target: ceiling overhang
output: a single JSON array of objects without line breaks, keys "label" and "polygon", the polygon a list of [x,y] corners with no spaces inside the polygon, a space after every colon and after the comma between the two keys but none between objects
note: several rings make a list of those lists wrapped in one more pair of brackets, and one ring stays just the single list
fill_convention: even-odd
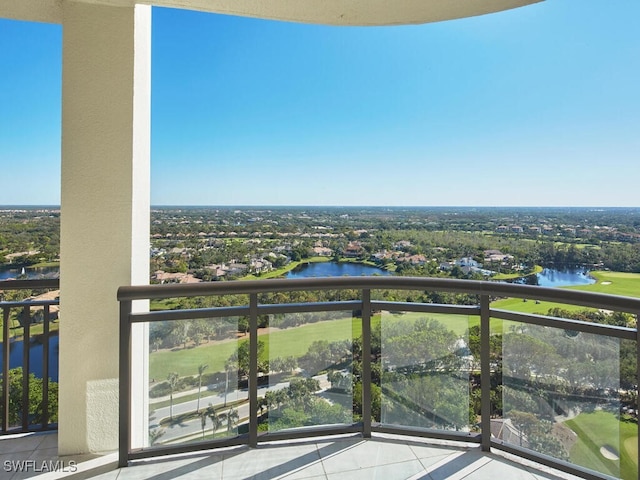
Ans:
[{"label": "ceiling overhang", "polygon": [[386,25],[421,24],[482,15],[520,7],[539,2],[544,0],[137,0],[6,0],[0,4],[0,18],[52,23],[62,23],[62,2],[69,1],[117,6],[128,6],[140,4],[234,15],[314,24],[367,26]]}]

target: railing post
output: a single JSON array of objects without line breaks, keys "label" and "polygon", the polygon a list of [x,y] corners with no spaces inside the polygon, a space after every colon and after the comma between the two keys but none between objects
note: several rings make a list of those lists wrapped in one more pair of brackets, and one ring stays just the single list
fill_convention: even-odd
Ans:
[{"label": "railing post", "polygon": [[248,384],[249,404],[249,446],[253,448],[257,447],[258,417],[257,419],[258,411],[257,395],[258,389],[258,332],[257,328],[258,318],[258,298],[256,293],[250,294],[249,336],[249,380]]},{"label": "railing post", "polygon": [[49,393],[49,358],[50,336],[50,306],[46,304],[43,308],[43,361],[42,380],[43,384],[42,399],[42,414],[41,423],[42,429],[47,429],[49,422],[49,401],[48,397]]},{"label": "railing post", "polygon": [[132,301],[120,301],[120,308],[119,356],[119,455],[118,464],[119,468],[128,466],[129,455],[131,448],[131,356],[131,332],[130,315],[132,312]]},{"label": "railing post", "polygon": [[371,432],[372,416],[371,407],[371,293],[369,289],[362,290],[362,380],[362,413],[363,429],[362,433],[364,438],[371,438]]},{"label": "railing post", "polygon": [[30,315],[31,310],[29,306],[24,306],[22,311],[23,323],[23,348],[22,377],[22,431],[26,432],[29,428],[29,411],[30,407],[29,402],[29,383],[30,361],[30,324],[31,320]]},{"label": "railing post", "polygon": [[2,347],[3,351],[3,371],[2,376],[3,380],[2,385],[2,431],[5,432],[9,430],[9,373],[10,351],[9,324],[10,307],[2,307],[3,311],[3,343]]},{"label": "railing post", "polygon": [[491,389],[490,354],[490,308],[488,295],[482,295],[480,299],[480,344],[481,348],[480,352],[481,376],[481,447],[483,451],[490,451],[491,441],[491,423],[490,419],[491,407],[490,403],[491,399],[490,393]]}]

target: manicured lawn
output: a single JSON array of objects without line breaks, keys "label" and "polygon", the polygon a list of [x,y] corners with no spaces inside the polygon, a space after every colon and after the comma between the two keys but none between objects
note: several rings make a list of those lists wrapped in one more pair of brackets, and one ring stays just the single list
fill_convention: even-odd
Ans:
[{"label": "manicured lawn", "polygon": [[543,266],[535,265],[532,271],[526,275],[518,274],[520,273],[507,274],[503,274],[499,273],[491,277],[492,280],[504,280],[520,278],[522,277],[540,273],[543,271]]},{"label": "manicured lawn", "polygon": [[[307,352],[310,345],[317,340],[325,340],[329,342],[346,339],[350,339],[361,334],[360,321],[348,317],[341,319],[308,324],[298,327],[274,331],[260,335],[259,339],[265,343],[264,355],[266,359],[270,354],[274,357],[301,356]],[[197,375],[199,364],[209,364],[208,372],[223,371],[225,362],[237,349],[238,341],[245,341],[249,336],[213,344],[205,344],[198,347],[186,348],[178,348],[171,351],[164,350],[150,354],[149,369],[151,378],[161,381],[165,380],[170,372],[178,372],[179,376]]]},{"label": "manicured lawn", "polygon": [[[596,284],[567,287],[566,288],[578,290],[595,292],[634,297],[640,297],[640,274],[636,273],[613,272],[607,271],[595,271],[590,273],[597,280]],[[575,311],[584,310],[586,307],[543,301],[536,304],[536,302],[531,300],[524,302],[520,299],[502,299],[492,303],[492,308],[508,310],[526,313],[537,313],[546,314],[549,309],[556,307],[571,311]]]},{"label": "manicured lawn", "polygon": [[302,264],[309,263],[317,263],[328,262],[332,260],[330,257],[312,257],[299,261],[293,261],[281,268],[262,274],[258,276],[251,274],[241,278],[241,280],[250,280],[261,279],[278,278],[283,276],[288,272],[294,269],[298,266]]},{"label": "manicured lawn", "polygon": [[[625,479],[637,478],[638,453],[637,448],[637,424],[619,421],[613,413],[602,411],[596,411],[591,413],[583,413],[564,423],[578,435],[578,440],[571,449],[570,458],[572,462],[604,473]],[[620,456],[619,468],[617,461],[609,460],[602,456],[599,449],[604,446],[609,446],[617,450]]]},{"label": "manicured lawn", "polygon": [[[360,337],[362,330],[360,319],[346,317],[341,319],[307,324],[303,326],[273,331],[261,334],[259,338],[265,343],[264,358],[270,358],[294,356],[298,357],[307,353],[309,347],[314,341],[325,340],[331,342]],[[245,341],[249,337],[241,337],[237,340],[234,339],[213,344],[205,344],[198,347],[179,348],[150,353],[150,378],[163,382],[171,372],[178,372],[179,376],[196,375],[200,364],[209,364],[208,372],[223,371],[225,362],[236,351],[239,341]],[[385,314],[385,321],[393,321],[394,318],[403,319],[433,318],[440,321],[457,334],[463,334],[471,325],[479,322],[478,318],[461,315],[431,314],[408,312],[400,315]],[[381,320],[380,315],[372,317],[372,328],[376,330]]]},{"label": "manicured lawn", "polygon": [[597,280],[596,284],[573,287],[573,289],[633,297],[640,297],[640,273],[613,272],[609,271],[595,271],[590,274]]},{"label": "manicured lawn", "polygon": [[384,322],[391,321],[395,319],[409,319],[414,321],[421,318],[434,319],[445,325],[447,329],[451,330],[458,335],[464,334],[471,326],[479,324],[479,316],[456,315],[452,314],[431,313],[411,312],[405,312],[398,314],[388,312],[384,314]]},{"label": "manicured lawn", "polygon": [[533,300],[528,300],[525,302],[519,298],[511,298],[507,299],[503,299],[492,302],[491,307],[497,309],[507,310],[516,312],[536,314],[547,314],[549,309],[558,307],[570,311],[580,311],[585,309],[586,307],[551,302],[541,301],[537,303]]}]

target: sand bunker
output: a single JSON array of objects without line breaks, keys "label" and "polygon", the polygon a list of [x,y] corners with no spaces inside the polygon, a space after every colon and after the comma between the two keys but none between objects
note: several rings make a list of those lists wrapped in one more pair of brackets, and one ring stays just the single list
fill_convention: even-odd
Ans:
[{"label": "sand bunker", "polygon": [[615,460],[613,461],[619,460],[619,456],[616,450],[612,447],[608,445],[605,445],[600,448],[600,454],[604,457],[610,460]]},{"label": "sand bunker", "polygon": [[601,282],[601,285],[609,285],[613,282],[607,281],[603,282]]}]

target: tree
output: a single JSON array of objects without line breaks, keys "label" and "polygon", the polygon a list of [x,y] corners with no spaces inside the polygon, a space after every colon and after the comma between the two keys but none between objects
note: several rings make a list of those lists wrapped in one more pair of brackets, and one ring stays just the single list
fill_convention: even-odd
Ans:
[{"label": "tree", "polygon": [[206,411],[204,411],[200,413],[201,424],[202,432],[202,437],[204,441],[205,436],[205,432],[206,422],[207,416]]},{"label": "tree", "polygon": [[170,419],[173,420],[173,394],[178,385],[179,375],[177,372],[171,372],[167,378],[170,390]]},{"label": "tree", "polygon": [[212,404],[210,403],[205,413],[211,421],[212,423],[212,434],[214,438],[216,433],[216,432],[220,425],[220,418],[217,413],[216,410]]},{"label": "tree", "polygon": [[230,434],[237,424],[239,420],[239,415],[237,409],[232,408],[227,412],[220,415],[222,421],[227,423],[227,433]]},{"label": "tree", "polygon": [[198,366],[198,394],[197,407],[196,412],[200,412],[200,399],[202,382],[202,378],[204,371],[208,368],[208,364],[202,364]]},{"label": "tree", "polygon": [[154,428],[156,429],[149,430],[149,441],[150,445],[152,445],[156,444],[159,439],[167,432],[164,428]]},{"label": "tree", "polygon": [[[23,373],[22,367],[9,369],[9,425],[21,424],[21,413],[23,409],[22,387]],[[43,381],[32,373],[28,375],[29,402],[27,406],[31,424],[37,424],[42,422],[43,414]],[[58,383],[49,381],[48,407],[48,414],[49,422],[56,423],[58,411]]]}]

